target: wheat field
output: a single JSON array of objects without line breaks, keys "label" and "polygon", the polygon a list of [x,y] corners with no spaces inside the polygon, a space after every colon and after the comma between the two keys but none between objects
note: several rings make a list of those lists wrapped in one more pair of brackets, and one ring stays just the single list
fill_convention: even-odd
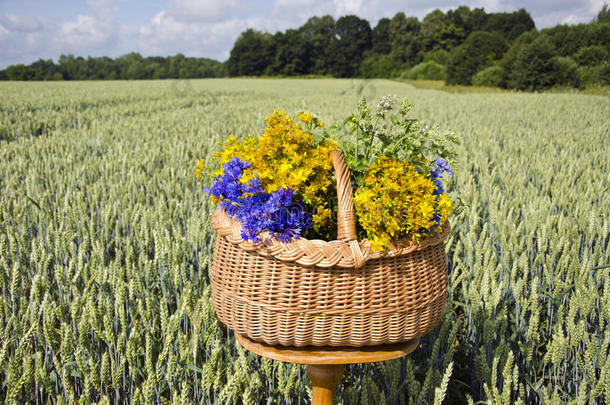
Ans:
[{"label": "wheat field", "polygon": [[351,113],[362,94],[370,100],[389,94],[408,97],[414,105],[413,115],[424,122],[458,134],[460,158],[452,182],[457,207],[447,245],[450,297],[442,322],[410,356],[400,360],[349,367],[337,390],[338,404],[515,403],[610,404],[610,98],[576,94],[453,94],[382,80],[213,79],[184,81],[0,83],[0,130],[0,403],[93,403],[308,404],[312,395],[304,367],[261,359],[239,348],[230,332],[216,318],[211,302],[208,272],[214,236],[209,223],[212,209],[194,175],[196,161],[210,156],[228,135],[262,134],[265,116],[280,107],[291,113],[306,109],[316,113],[329,125]]}]

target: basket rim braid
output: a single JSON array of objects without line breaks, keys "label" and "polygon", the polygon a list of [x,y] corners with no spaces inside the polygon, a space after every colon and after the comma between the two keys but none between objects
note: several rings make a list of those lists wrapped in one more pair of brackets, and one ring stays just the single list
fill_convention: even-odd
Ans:
[{"label": "basket rim braid", "polygon": [[423,240],[418,243],[409,238],[402,238],[392,243],[388,249],[381,251],[373,251],[370,243],[366,238],[358,241],[356,233],[352,186],[349,169],[345,163],[342,152],[334,150],[331,155],[337,178],[338,211],[337,220],[337,240],[329,241],[300,237],[289,242],[282,242],[265,232],[261,233],[259,242],[244,240],[241,235],[242,227],[238,219],[230,217],[225,211],[219,208],[215,210],[212,219],[212,225],[219,235],[224,237],[231,243],[248,252],[254,252],[265,257],[272,257],[284,262],[295,262],[304,266],[314,266],[324,268],[336,267],[345,268],[362,268],[368,260],[405,255],[414,251],[423,250],[430,246],[436,245],[444,242],[450,232],[450,227],[448,222],[444,224],[441,232]]},{"label": "basket rim braid", "polygon": [[218,319],[235,332],[254,340],[272,345],[293,346],[347,346],[358,347],[403,342],[418,338],[432,330],[441,319],[447,298],[447,261],[443,242],[450,232],[447,224],[440,233],[419,243],[410,240],[400,240],[384,252],[373,251],[368,240],[357,241],[350,174],[341,152],[336,150],[330,153],[337,178],[338,213],[338,238],[332,241],[297,239],[285,244],[268,235],[261,235],[261,242],[255,243],[241,239],[241,225],[237,219],[231,218],[221,209],[216,210],[211,221],[217,233],[211,270],[212,298]]}]

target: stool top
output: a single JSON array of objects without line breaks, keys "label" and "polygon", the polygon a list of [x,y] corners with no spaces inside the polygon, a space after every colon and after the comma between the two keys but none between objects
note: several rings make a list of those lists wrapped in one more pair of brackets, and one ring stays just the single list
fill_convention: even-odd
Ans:
[{"label": "stool top", "polygon": [[317,365],[341,365],[385,361],[403,357],[414,351],[419,346],[419,339],[415,339],[407,342],[375,346],[357,347],[330,347],[326,346],[322,347],[310,346],[303,347],[281,346],[274,346],[259,342],[255,342],[242,335],[235,333],[235,337],[238,343],[246,349],[254,353],[267,358],[298,364]]}]

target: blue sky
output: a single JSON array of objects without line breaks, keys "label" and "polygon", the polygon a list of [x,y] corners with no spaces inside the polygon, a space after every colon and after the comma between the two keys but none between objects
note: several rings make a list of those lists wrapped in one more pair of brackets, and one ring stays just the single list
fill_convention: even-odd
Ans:
[{"label": "blue sky", "polygon": [[604,0],[468,0],[457,2],[445,0],[210,0],[8,0],[0,0],[0,69],[15,63],[30,63],[40,58],[57,60],[60,54],[73,54],[79,56],[107,56],[116,57],[131,51],[140,52],[143,56],[158,55],[165,56],[180,53],[190,56],[207,57],[223,61],[227,59],[233,43],[240,32],[249,27],[271,32],[298,27],[311,16],[329,14],[337,17],[348,14],[355,14],[367,19],[374,26],[379,18],[392,16],[398,11],[421,18],[436,7],[446,11],[463,4],[472,7],[484,7],[487,12],[510,11],[525,7],[532,15],[538,29],[562,23],[571,24],[590,21],[602,7]]}]

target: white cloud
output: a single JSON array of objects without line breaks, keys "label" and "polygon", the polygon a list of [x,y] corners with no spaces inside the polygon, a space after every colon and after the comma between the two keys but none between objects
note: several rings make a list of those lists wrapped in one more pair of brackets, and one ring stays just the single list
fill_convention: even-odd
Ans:
[{"label": "white cloud", "polygon": [[479,0],[475,2],[477,8],[481,7],[485,9],[485,10],[489,12],[493,12],[498,11],[502,9],[501,2],[501,0]]},{"label": "white cloud", "polygon": [[588,11],[595,16],[597,16],[598,12],[600,11],[604,4],[608,3],[608,1],[606,0],[589,0],[588,5]]},{"label": "white cloud", "polygon": [[252,7],[248,4],[241,0],[170,0],[170,4],[172,12],[180,21],[191,22],[217,22],[224,21],[246,16],[253,11]]},{"label": "white cloud", "polygon": [[117,35],[120,25],[117,8],[114,5],[112,0],[88,0],[88,4],[92,7],[92,13],[89,15],[78,15],[75,21],[70,21],[61,23],[54,41],[57,47],[64,49],[75,50],[84,48],[93,49],[107,46],[117,42]]},{"label": "white cloud", "polygon": [[564,24],[576,24],[582,22],[582,19],[578,16],[572,14],[564,18],[562,22]]},{"label": "white cloud", "polygon": [[234,19],[210,23],[184,21],[164,10],[154,16],[149,24],[139,27],[139,46],[146,54],[159,54],[163,55],[181,53],[191,56],[204,56],[222,60],[228,58],[232,45],[239,34],[246,28],[261,25],[260,19]]},{"label": "white cloud", "polygon": [[30,63],[39,58],[52,58],[57,59],[61,53],[71,53],[84,56],[94,54],[108,54],[116,47],[122,29],[119,18],[118,11],[115,5],[118,0],[87,0],[91,10],[87,15],[74,16],[72,20],[58,21],[52,21],[42,16],[6,14],[0,14],[0,66],[18,63]]},{"label": "white cloud", "polygon": [[8,14],[0,19],[1,24],[6,28],[4,29],[8,31],[21,32],[35,32],[39,31],[43,29],[43,19],[39,17],[31,15],[23,15],[21,16],[13,14]]}]

